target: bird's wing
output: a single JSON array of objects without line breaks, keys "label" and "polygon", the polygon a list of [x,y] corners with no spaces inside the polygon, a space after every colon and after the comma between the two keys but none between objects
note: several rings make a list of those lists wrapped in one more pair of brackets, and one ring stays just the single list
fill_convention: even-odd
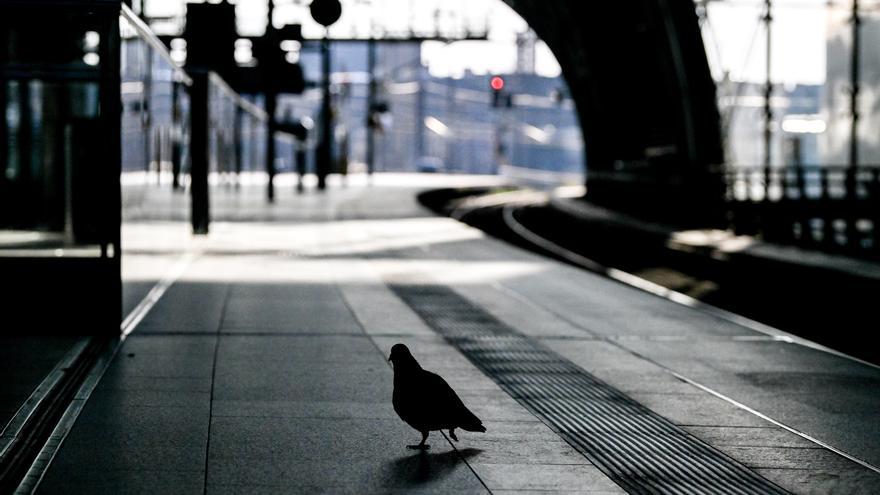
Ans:
[{"label": "bird's wing", "polygon": [[446,407],[455,406],[465,407],[463,403],[456,393],[446,381],[441,376],[429,371],[423,371],[423,382],[425,391],[430,393],[431,397],[430,401],[436,405],[442,405]]},{"label": "bird's wing", "polygon": [[481,422],[464,404],[455,392],[443,378],[436,374],[428,371],[423,371],[423,381],[426,398],[430,410],[435,414],[441,415],[443,422],[451,422],[455,424],[467,425],[472,424],[480,424]]}]

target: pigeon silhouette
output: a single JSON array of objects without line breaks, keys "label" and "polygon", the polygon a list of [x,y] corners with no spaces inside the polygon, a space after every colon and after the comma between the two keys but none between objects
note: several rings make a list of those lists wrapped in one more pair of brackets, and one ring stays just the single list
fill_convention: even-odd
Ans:
[{"label": "pigeon silhouette", "polygon": [[482,424],[481,420],[466,407],[455,392],[442,377],[422,368],[405,345],[398,343],[392,347],[389,361],[393,363],[394,375],[394,386],[392,402],[395,411],[403,421],[422,434],[422,441],[417,445],[407,445],[409,449],[424,450],[431,448],[425,443],[430,431],[449,430],[449,435],[453,440],[458,441],[454,431],[457,427],[470,432],[485,432],[486,428]]}]

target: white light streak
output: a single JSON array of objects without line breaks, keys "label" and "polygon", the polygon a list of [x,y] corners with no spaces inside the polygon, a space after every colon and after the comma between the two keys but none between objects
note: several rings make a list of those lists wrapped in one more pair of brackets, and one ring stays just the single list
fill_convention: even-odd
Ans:
[{"label": "white light streak", "polygon": [[802,118],[786,118],[782,123],[782,129],[784,132],[798,134],[820,134],[826,131],[826,122],[820,119]]}]

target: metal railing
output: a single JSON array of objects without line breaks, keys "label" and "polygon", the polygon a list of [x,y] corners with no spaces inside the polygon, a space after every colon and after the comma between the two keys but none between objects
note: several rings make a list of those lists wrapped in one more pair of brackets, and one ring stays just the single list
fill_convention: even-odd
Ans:
[{"label": "metal railing", "polygon": [[736,167],[725,171],[729,220],[734,231],[740,234],[755,235],[770,241],[871,258],[880,258],[880,166],[829,166],[819,167],[790,166],[784,167]]},{"label": "metal railing", "polygon": [[[156,186],[170,185],[172,189],[188,189],[192,196],[192,217],[194,232],[206,233],[210,219],[209,198],[211,186],[239,184],[240,172],[267,173],[267,135],[269,131],[269,116],[258,103],[238,93],[218,74],[207,69],[191,68],[183,69],[173,60],[168,50],[144,22],[123,4],[120,16],[121,50],[121,97],[123,108],[121,125],[123,209],[128,218],[177,219],[182,202],[153,197]],[[294,136],[276,129],[272,138],[287,151]]]},{"label": "metal railing", "polygon": [[[209,119],[208,126],[210,130],[209,141],[209,173],[218,173],[228,177],[232,174],[265,170],[265,141],[268,128],[268,116],[264,110],[235,91],[216,73],[209,73],[208,90]],[[231,180],[235,181],[235,176],[230,176]]]},{"label": "metal railing", "polygon": [[122,116],[122,160],[121,167],[124,172],[142,171],[149,174],[161,174],[179,170],[186,157],[181,154],[188,144],[189,97],[186,88],[192,84],[191,78],[174,62],[163,44],[138,17],[123,5],[120,17],[120,57]]}]

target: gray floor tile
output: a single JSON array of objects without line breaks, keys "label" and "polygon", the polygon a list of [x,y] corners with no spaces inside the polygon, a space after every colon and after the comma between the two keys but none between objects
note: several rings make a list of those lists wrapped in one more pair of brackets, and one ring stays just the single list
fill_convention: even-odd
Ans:
[{"label": "gray floor tile", "polygon": [[158,407],[181,408],[188,413],[196,412],[207,415],[210,408],[210,392],[174,389],[167,390],[127,388],[115,389],[104,387],[100,385],[95,390],[90,398],[89,406],[112,416],[119,407]]},{"label": "gray floor tile", "polygon": [[525,438],[518,441],[508,441],[500,442],[493,440],[486,440],[478,433],[462,432],[459,436],[458,448],[470,447],[481,450],[479,458],[474,458],[473,463],[492,464],[542,464],[575,465],[590,464],[586,458],[571,448],[569,444],[560,439],[553,441],[535,441]]},{"label": "gray floor tile", "polygon": [[96,403],[87,405],[53,462],[53,470],[69,471],[81,469],[116,471],[169,470],[199,471],[204,468],[208,428],[208,411],[205,407],[192,409],[176,407],[139,407]]},{"label": "gray floor tile", "polygon": [[126,390],[134,392],[146,391],[151,392],[158,392],[162,391],[179,392],[211,393],[212,381],[210,377],[186,377],[182,378],[172,377],[132,376],[118,370],[108,370],[95,390]]},{"label": "gray floor tile", "polygon": [[247,368],[238,362],[224,361],[218,361],[214,390],[214,398],[220,400],[280,400],[381,402],[390,400],[393,378],[390,371],[381,364],[375,365],[341,366],[337,364],[315,364],[305,367],[293,362],[278,362],[254,363]]},{"label": "gray floor tile", "polygon": [[[369,493],[392,489],[440,491],[479,490],[483,487],[461,460],[459,453],[451,450],[444,440],[438,438],[433,451],[427,454],[412,453],[404,448],[419,434],[406,432],[408,428],[398,420],[355,419],[351,420],[303,419],[284,421],[261,418],[214,418],[212,427],[208,479],[210,485],[257,485],[270,484],[287,487],[292,491],[318,489],[347,491],[359,489]],[[479,452],[468,450],[464,456],[479,457]]]},{"label": "gray floor tile", "polygon": [[217,338],[213,336],[191,336],[177,335],[143,336],[135,334],[126,340],[108,371],[113,374],[118,374],[130,377],[206,378],[210,378],[212,373],[214,354]]},{"label": "gray floor tile", "polygon": [[817,446],[812,448],[737,446],[724,446],[723,451],[749,467],[771,469],[823,469],[831,472],[842,471],[857,466],[850,461],[829,450]]},{"label": "gray floor tile", "polygon": [[761,427],[771,425],[767,421],[744,410],[735,407],[720,399],[703,395],[685,394],[656,394],[639,392],[628,394],[634,399],[677,425],[734,426]]},{"label": "gray floor tile", "polygon": [[748,447],[796,447],[807,448],[816,447],[814,443],[783,429],[774,426],[757,428],[743,427],[685,426],[685,430],[704,441],[713,445],[722,445]]},{"label": "gray floor tile", "polygon": [[847,495],[874,495],[880,492],[880,475],[863,469],[849,469],[845,470],[827,469],[778,469],[756,468],[757,472],[768,479],[799,494],[818,495],[834,494]]},{"label": "gray floor tile", "polygon": [[204,493],[204,470],[190,471],[182,471],[165,469],[136,471],[126,470],[92,470],[79,468],[67,470],[54,470],[41,482],[37,494],[66,494],[79,493],[116,495],[121,493],[150,495],[159,493],[173,495],[196,495]]},{"label": "gray floor tile", "polygon": [[222,283],[213,284],[205,283],[178,282],[171,286],[137,327],[136,332],[141,334],[156,333],[216,333],[219,326],[228,291],[226,284]]},{"label": "gray floor tile", "polygon": [[274,361],[308,364],[316,363],[335,364],[342,366],[350,364],[384,364],[387,368],[387,363],[377,352],[375,347],[365,335],[295,336],[276,336],[222,335],[220,341],[218,355],[218,361],[236,360],[269,362]]},{"label": "gray floor tile", "polygon": [[253,283],[245,284],[237,283],[230,285],[229,298],[234,301],[239,300],[279,301],[293,303],[309,303],[320,304],[326,301],[339,300],[340,296],[338,289],[332,284],[298,284],[292,283],[288,284],[276,283],[272,284],[262,283]]},{"label": "gray floor tile", "polygon": [[385,419],[397,419],[389,398],[383,402],[304,401],[280,400],[276,401],[230,400],[214,400],[212,410],[213,417],[231,416],[236,417],[295,418],[326,418],[349,419],[362,418]]},{"label": "gray floor tile", "polygon": [[270,331],[281,331],[293,333],[308,332],[351,333],[361,333],[360,326],[339,296],[329,300],[305,301],[292,301],[268,299],[231,299],[225,310],[222,327],[224,330],[237,329],[260,329]]},{"label": "gray floor tile", "polygon": [[476,462],[471,465],[477,474],[494,493],[498,490],[570,491],[583,491],[617,493],[626,493],[595,467],[587,464],[579,465],[552,465],[535,463],[509,464],[485,464]]}]

